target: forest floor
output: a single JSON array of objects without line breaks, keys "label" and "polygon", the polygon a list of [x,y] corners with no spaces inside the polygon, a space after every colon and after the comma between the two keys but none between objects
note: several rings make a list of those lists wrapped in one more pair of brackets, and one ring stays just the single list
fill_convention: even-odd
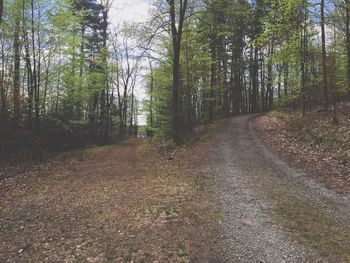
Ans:
[{"label": "forest floor", "polygon": [[324,112],[314,112],[302,117],[300,112],[282,113],[274,112],[260,117],[255,120],[255,127],[266,145],[267,145],[290,163],[307,171],[315,180],[329,188],[346,194],[350,194],[350,124],[349,120],[350,112],[350,103],[342,103],[338,105],[338,111],[337,115],[338,123],[334,124],[332,121],[332,114]]},{"label": "forest floor", "polygon": [[335,188],[326,187],[313,176],[294,166],[294,162],[278,155],[278,149],[270,148],[268,138],[278,136],[270,130],[271,121],[279,123],[279,119],[268,116],[247,115],[220,121],[210,126],[204,126],[192,142],[176,151],[175,160],[168,160],[169,152],[150,145],[141,140],[135,139],[116,146],[97,147],[69,154],[64,157],[40,164],[20,174],[0,180],[0,262],[226,262],[350,262],[350,199]]},{"label": "forest floor", "polygon": [[214,252],[209,249],[213,230],[211,223],[215,215],[210,208],[211,203],[204,189],[203,177],[197,170],[188,168],[199,162],[210,142],[208,134],[211,130],[206,130],[197,142],[178,151],[174,161],[168,161],[168,153],[163,155],[141,140],[135,139],[118,146],[95,147],[65,158],[43,163],[22,174],[6,178],[0,181],[0,262],[204,262]]}]

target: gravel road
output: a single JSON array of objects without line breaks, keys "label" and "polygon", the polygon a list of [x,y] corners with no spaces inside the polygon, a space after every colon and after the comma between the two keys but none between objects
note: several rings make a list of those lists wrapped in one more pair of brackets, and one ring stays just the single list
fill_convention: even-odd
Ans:
[{"label": "gravel road", "polygon": [[268,150],[260,141],[253,128],[252,121],[257,115],[247,115],[225,120],[216,137],[216,143],[206,161],[205,172],[211,182],[210,187],[218,208],[220,221],[219,225],[222,244],[222,255],[220,261],[225,262],[322,262],[332,262],[326,256],[314,249],[293,239],[290,232],[286,230],[274,215],[274,209],[276,202],[267,193],[272,190],[277,190],[286,195],[293,195],[303,200],[323,213],[332,214],[341,223],[348,223],[350,216],[350,203],[348,199],[319,185],[301,171],[291,167]]}]

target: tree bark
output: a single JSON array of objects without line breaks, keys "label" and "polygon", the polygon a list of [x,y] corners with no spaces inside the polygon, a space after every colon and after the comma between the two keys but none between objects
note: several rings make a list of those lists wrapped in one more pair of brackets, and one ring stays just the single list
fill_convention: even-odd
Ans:
[{"label": "tree bark", "polygon": [[102,20],[103,24],[102,28],[103,46],[103,57],[104,81],[104,87],[101,93],[101,99],[100,97],[101,107],[101,122],[103,126],[104,124],[104,136],[103,140],[107,142],[109,135],[109,107],[110,109],[109,102],[109,92],[108,69],[107,47],[108,33],[107,34],[108,27],[108,16],[110,5],[109,0],[104,1],[104,5],[102,13]]},{"label": "tree bark", "polygon": [[283,76],[284,94],[286,105],[288,104],[287,97],[288,99],[288,86],[289,82],[288,84],[289,72],[289,66],[288,62],[284,62],[283,67]]},{"label": "tree bark", "polygon": [[1,107],[0,120],[3,121],[7,120],[8,119],[7,100],[5,89],[4,81],[5,79],[5,54],[4,45],[2,45],[1,48],[1,62],[0,81],[0,89],[1,103]]},{"label": "tree bark", "polygon": [[150,83],[150,95],[149,112],[150,116],[149,117],[149,125],[152,129],[153,127],[153,99],[154,85],[154,81],[153,68],[150,58],[149,60],[150,74],[151,78]]},{"label": "tree bark", "polygon": [[[40,108],[39,101],[39,91],[40,71],[39,73],[40,67],[40,63],[37,59],[36,52],[37,52],[35,38],[35,31],[34,4],[34,0],[31,0],[30,4],[31,8],[31,31],[32,51],[32,61],[33,61],[32,65],[33,67],[32,72],[33,82],[32,80],[34,91],[34,98],[35,118],[35,129],[39,129],[39,112]],[[38,47],[40,53],[40,43]]]},{"label": "tree bark", "polygon": [[252,112],[258,112],[258,65],[258,48],[253,48],[254,53],[253,56],[252,77]]},{"label": "tree bark", "polygon": [[271,45],[269,53],[267,69],[267,91],[268,95],[266,99],[267,100],[267,104],[266,109],[268,111],[272,110],[273,104],[273,88],[272,63],[271,59],[273,55],[274,51],[274,45],[273,41],[275,40],[272,40],[270,45]]},{"label": "tree bark", "polygon": [[350,96],[350,0],[345,0],[346,8],[345,6],[346,18],[346,40],[347,58],[347,86],[349,94]]},{"label": "tree bark", "polygon": [[321,20],[320,22],[321,26],[321,31],[322,51],[322,59],[323,79],[324,99],[324,107],[326,111],[328,111],[329,105],[328,83],[327,76],[327,60],[326,45],[325,22],[324,5],[324,0],[321,0],[320,4]]},{"label": "tree bark", "polygon": [[212,123],[214,119],[214,106],[215,98],[216,78],[216,54],[215,37],[215,35],[211,41],[212,42],[211,47],[211,72],[210,91],[209,104],[208,119],[209,123]]},{"label": "tree bark", "polygon": [[183,28],[187,6],[187,0],[180,0],[179,18],[176,19],[175,0],[166,0],[170,8],[170,14],[171,26],[173,49],[173,65],[172,69],[173,73],[172,98],[172,117],[173,139],[178,146],[181,142],[180,130],[179,123],[179,99],[180,77],[180,64],[181,44],[181,40],[182,36]]},{"label": "tree bark", "polygon": [[20,18],[16,15],[15,22],[14,43],[13,45],[14,49],[14,68],[13,89],[13,105],[14,109],[13,114],[13,119],[14,125],[18,125],[21,116],[20,99],[20,42],[19,38],[20,22]]},{"label": "tree bark", "polygon": [[0,26],[1,26],[3,18],[3,9],[4,11],[3,5],[4,7],[4,1],[2,0],[0,0]]},{"label": "tree bark", "polygon": [[[300,35],[300,54],[301,58],[300,62],[301,80],[301,91],[302,109],[302,113],[304,117],[306,113],[306,103],[305,99],[306,89],[306,77],[307,79],[306,70],[306,61],[307,41],[307,36],[306,32],[307,28],[306,21],[306,10],[303,10],[303,18]],[[328,104],[328,96],[327,98],[327,106]]]}]

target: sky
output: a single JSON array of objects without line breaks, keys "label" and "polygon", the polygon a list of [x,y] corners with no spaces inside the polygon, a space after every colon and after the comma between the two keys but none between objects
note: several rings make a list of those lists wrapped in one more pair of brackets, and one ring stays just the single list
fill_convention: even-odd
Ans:
[{"label": "sky", "polygon": [[[125,23],[141,22],[145,22],[149,16],[149,12],[148,12],[150,5],[148,0],[114,0],[110,12],[110,19],[113,27]],[[141,101],[146,98],[146,91],[144,86],[144,82],[142,80],[142,73],[138,79],[135,89],[136,97]],[[138,125],[146,125],[146,116],[141,111],[138,117]]]},{"label": "sky", "polygon": [[113,24],[121,24],[124,22],[142,22],[146,21],[148,17],[149,1],[145,0],[114,0],[112,6],[110,17]]}]

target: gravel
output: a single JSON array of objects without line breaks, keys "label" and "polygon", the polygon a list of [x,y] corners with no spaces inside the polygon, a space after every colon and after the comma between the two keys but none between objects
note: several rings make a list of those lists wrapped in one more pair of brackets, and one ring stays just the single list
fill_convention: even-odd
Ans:
[{"label": "gravel", "polygon": [[207,159],[204,169],[210,183],[210,187],[219,211],[220,242],[222,243],[220,259],[210,260],[214,262],[293,262],[329,262],[316,251],[308,247],[303,246],[292,240],[290,233],[284,230],[273,215],[274,202],[268,196],[263,194],[266,188],[277,188],[281,186],[311,204],[332,213],[341,220],[348,220],[350,213],[349,199],[345,197],[326,189],[313,181],[306,174],[291,167],[268,150],[260,141],[251,124],[251,120],[258,115],[247,115],[225,120],[217,136],[215,145]]}]

